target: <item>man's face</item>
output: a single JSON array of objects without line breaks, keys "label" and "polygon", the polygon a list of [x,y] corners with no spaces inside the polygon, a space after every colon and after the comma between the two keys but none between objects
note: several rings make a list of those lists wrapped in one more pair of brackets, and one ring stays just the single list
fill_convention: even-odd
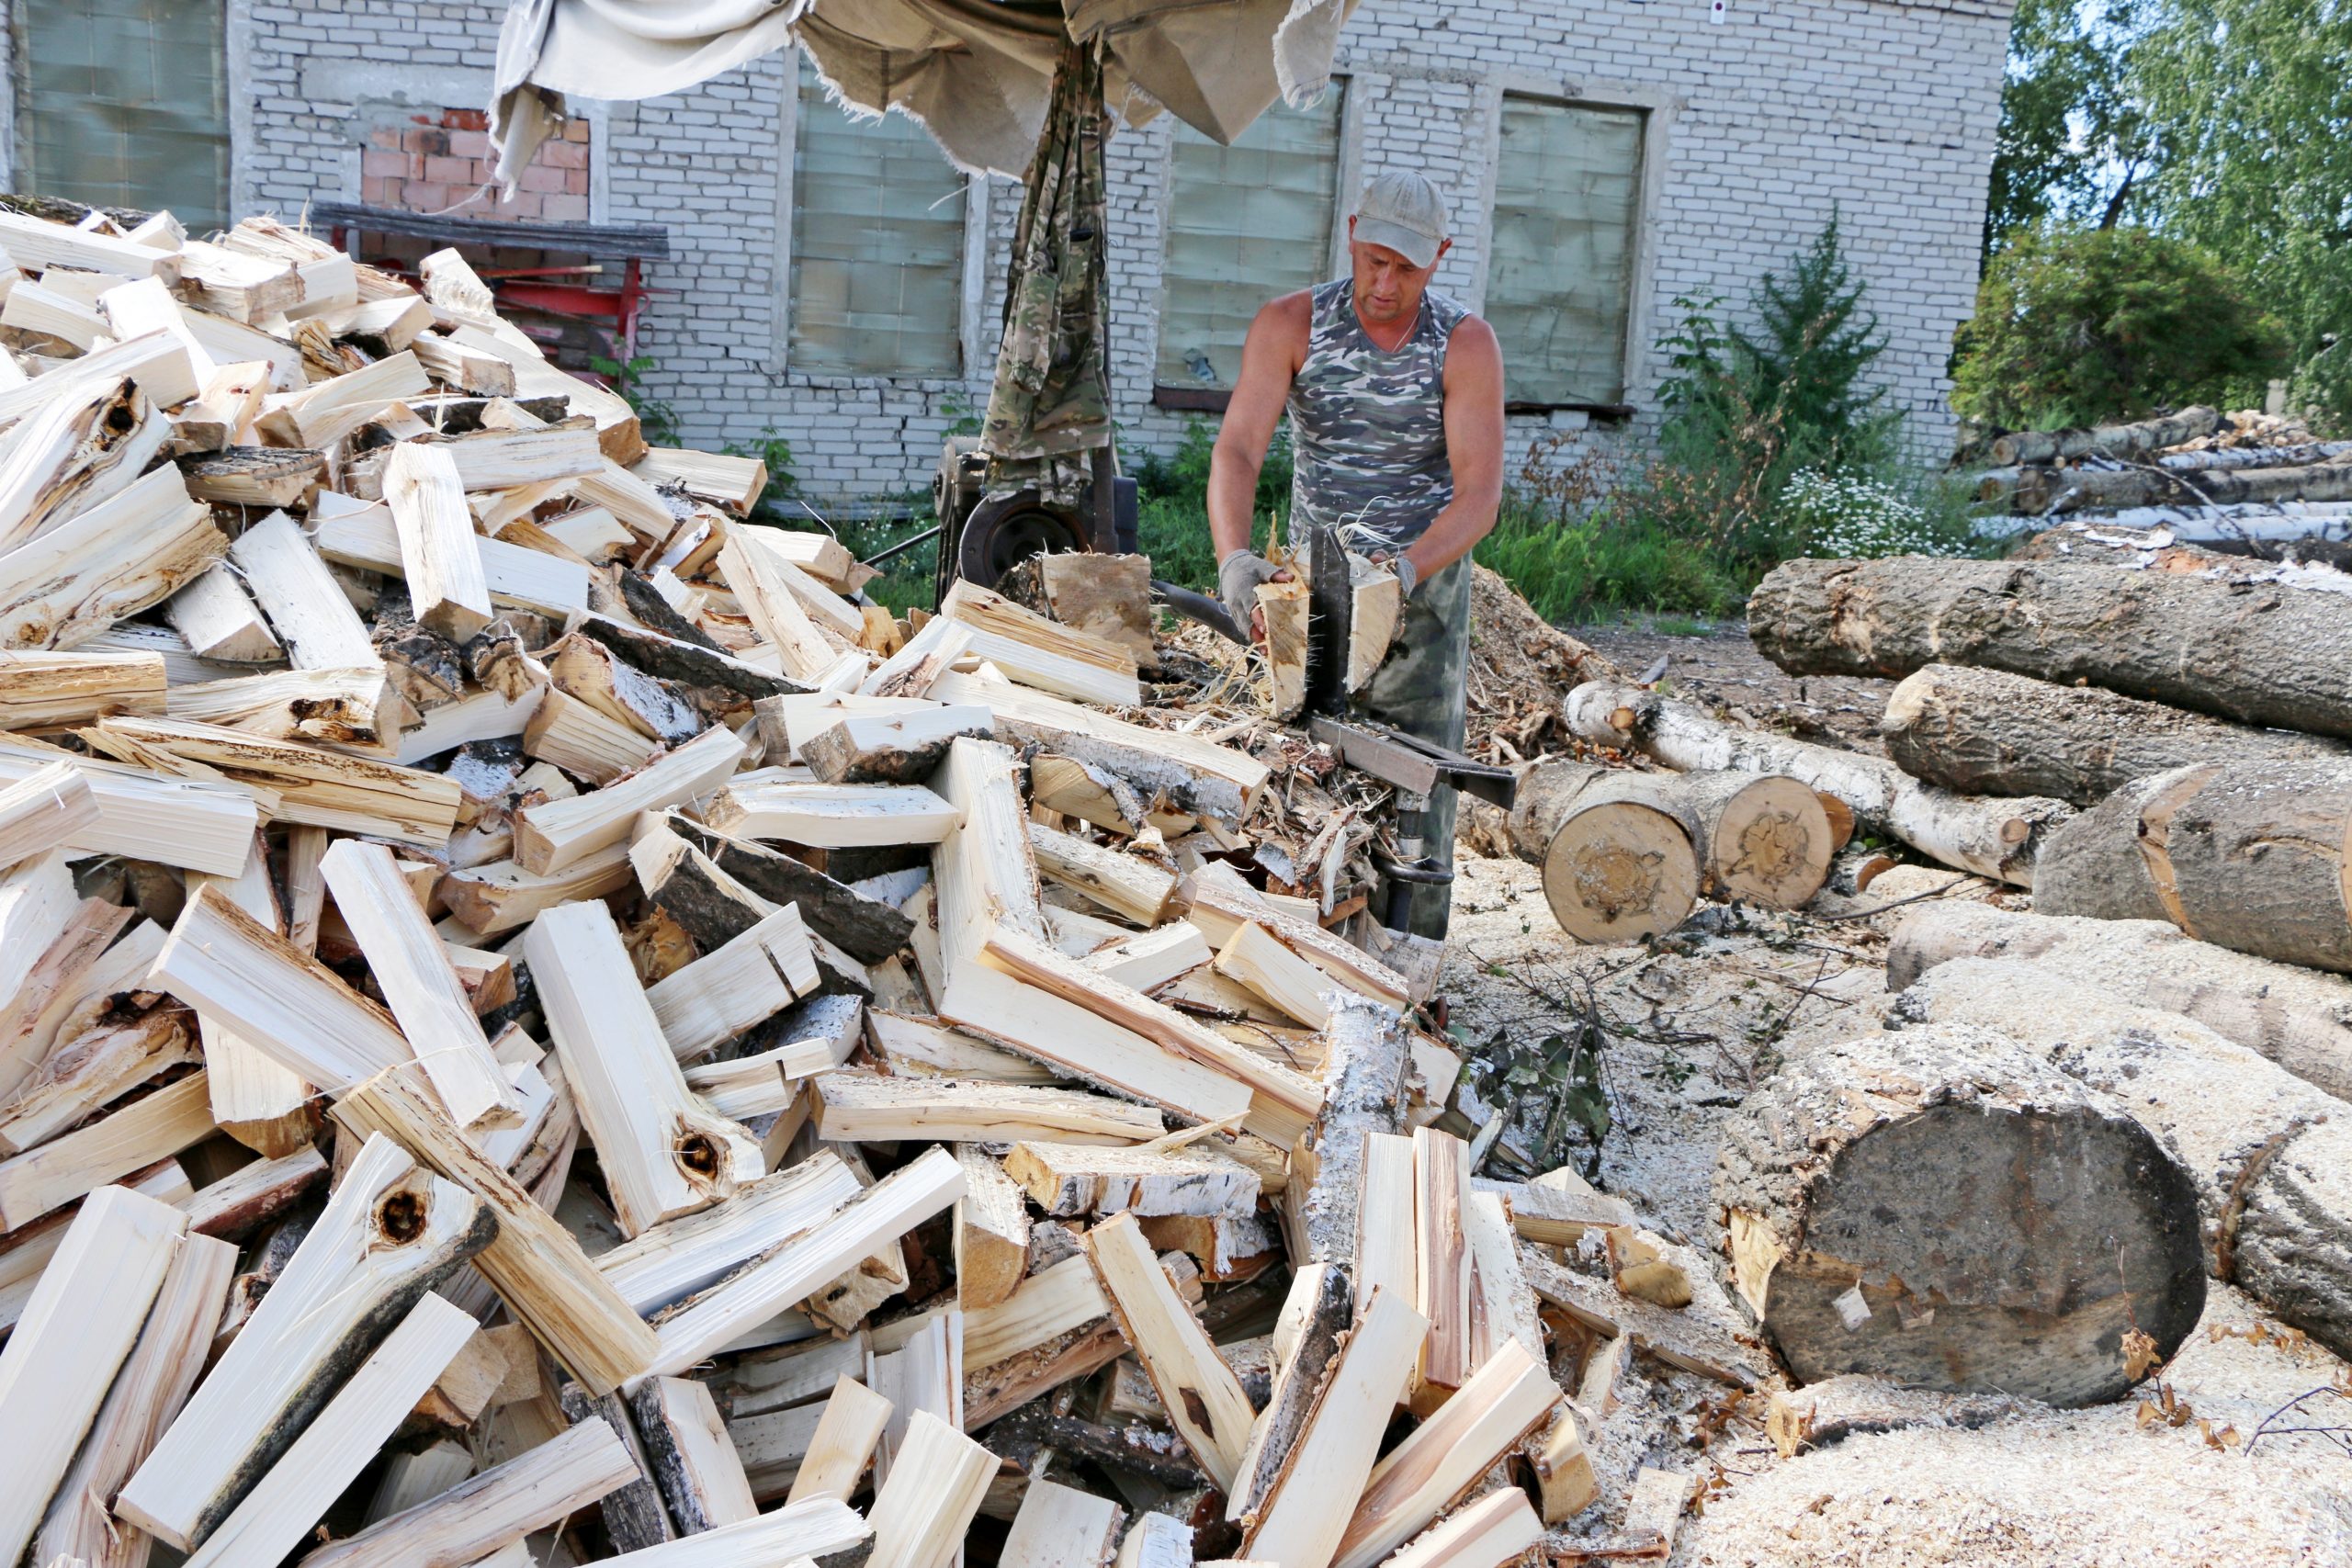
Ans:
[{"label": "man's face", "polygon": [[1354,240],[1355,220],[1351,215],[1348,221],[1355,302],[1362,319],[1374,324],[1391,325],[1414,316],[1437,265],[1451,245],[1450,240],[1442,242],[1430,267],[1417,267],[1394,249]]}]

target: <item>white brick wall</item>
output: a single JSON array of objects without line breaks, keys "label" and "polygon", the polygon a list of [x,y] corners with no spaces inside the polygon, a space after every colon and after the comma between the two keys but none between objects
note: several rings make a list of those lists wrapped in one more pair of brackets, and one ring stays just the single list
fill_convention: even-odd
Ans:
[{"label": "white brick wall", "polygon": [[[1837,209],[1892,349],[1884,362],[1894,394],[1929,450],[1950,442],[1944,367],[1952,329],[1970,309],[2011,0],[1732,0],[1724,25],[1709,25],[1707,0],[1369,0],[1343,34],[1338,68],[1350,78],[1351,164],[1419,166],[1448,189],[1460,233],[1438,282],[1476,304],[1483,288],[1491,158],[1506,90],[1641,106],[1653,111],[1628,400],[1640,411],[1631,427],[1594,426],[1581,438],[1611,449],[1639,439],[1653,413],[1660,364],[1646,349],[1670,323],[1676,296],[1714,294],[1738,303],[1763,270],[1781,267]],[[956,410],[984,402],[1018,186],[993,181],[985,210],[991,260],[972,362],[958,381],[875,381],[805,376],[778,362],[794,64],[775,55],[684,94],[637,104],[574,107],[597,122],[595,218],[667,226],[673,257],[653,266],[639,349],[658,362],[650,389],[679,410],[690,440],[716,444],[776,432],[791,441],[803,486],[817,495],[865,495],[922,485]],[[356,199],[365,128],[387,103],[441,108],[482,103],[503,6],[494,0],[231,0],[232,87],[237,210],[297,211],[308,198]],[[1189,418],[1150,407],[1168,133],[1166,120],[1117,136],[1110,149],[1114,387],[1124,440],[1166,448]],[[1573,417],[1513,416],[1514,455]]]}]

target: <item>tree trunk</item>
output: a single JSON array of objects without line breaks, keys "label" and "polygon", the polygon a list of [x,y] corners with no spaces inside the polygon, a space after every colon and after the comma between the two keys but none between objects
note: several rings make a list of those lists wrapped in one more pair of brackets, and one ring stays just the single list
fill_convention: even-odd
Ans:
[{"label": "tree trunk", "polygon": [[2352,764],[2352,745],[2292,732],[2255,728],[2088,686],[2061,685],[2000,671],[1932,663],[1906,677],[1890,695],[1881,730],[1889,754],[1905,772],[1927,783],[1956,792],[2000,795],[2045,795],[2086,807],[2134,780],[2192,763],[2336,758]]},{"label": "tree trunk", "polygon": [[1635,747],[1668,766],[1685,771],[1735,770],[1748,773],[1785,775],[1844,803],[1862,829],[1901,840],[1946,865],[2030,887],[2038,841],[2074,813],[2064,802],[2040,798],[1990,800],[1960,795],[1926,786],[1882,759],[1727,724],[1636,687],[1595,681],[1572,691],[1563,707],[1569,730],[1587,739],[1615,747]]},{"label": "tree trunk", "polygon": [[2196,473],[2204,471],[2306,466],[2352,456],[2352,441],[2303,442],[2281,446],[2216,447],[2165,455],[2155,460],[2161,468],[2172,471]]},{"label": "tree trunk", "polygon": [[2113,870],[2137,852],[2160,915],[2193,937],[2235,951],[2340,973],[2352,972],[2352,869],[2347,863],[2347,834],[2352,834],[2352,762],[2329,761],[2198,765],[2143,780],[2098,811],[2078,818],[2054,837],[2037,875],[2037,908],[2046,914],[2149,919],[2144,895],[2120,895]]},{"label": "tree trunk", "polygon": [[2145,1126],[2171,1141],[2199,1190],[2207,1269],[2341,1354],[2352,1354],[2352,1105],[2321,1092],[2262,1057],[2189,1020],[2130,1002],[2033,964],[1966,958],[1938,967],[1896,999],[1889,1024],[1973,1025],[2006,1032],[2069,1076],[2119,1098]]},{"label": "tree trunk", "polygon": [[2121,424],[2044,432],[2022,431],[1996,438],[1990,450],[1994,462],[2004,465],[2042,463],[2096,453],[2121,457],[2154,451],[2211,434],[2221,423],[2221,414],[2211,407],[2193,406],[2170,415]]},{"label": "tree trunk", "polygon": [[2070,1407],[2120,1398],[2134,1382],[2125,1335],[2136,1327],[2167,1358],[2197,1323],[2206,1296],[2195,1187],[2177,1159],[2115,1099],[2076,1083],[2000,1034],[1962,1026],[1928,1026],[1821,1048],[1799,1056],[1748,1099],[1727,1124],[1713,1190],[1728,1228],[1733,1287],[1800,1384],[1850,1372],[1943,1392],[2000,1392]]},{"label": "tree trunk", "polygon": [[2167,920],[2171,918],[2165,892],[2159,889],[2140,830],[2143,811],[2164,820],[2184,784],[2191,788],[2211,774],[2211,764],[2160,773],[2132,782],[2059,829],[2045,843],[2037,862],[2035,907],[2041,913],[2113,920]]},{"label": "tree trunk", "polygon": [[1695,906],[1702,879],[1701,829],[1655,776],[1565,761],[1540,764],[1524,775],[1511,818],[1512,842],[1522,859],[1542,868],[1544,897],[1562,930],[1579,942],[1603,944],[1638,942],[1679,926]]},{"label": "tree trunk", "polygon": [[2149,1006],[2185,1016],[2256,1052],[2337,1099],[2352,1099],[2352,985],[2335,976],[2235,953],[2189,938],[2167,924],[2010,913],[1978,904],[1928,903],[1903,916],[1889,944],[1887,972],[1890,989],[1905,988],[1936,965],[1960,957],[2007,957],[2028,960],[2086,987],[2105,988]]},{"label": "tree trunk", "polygon": [[2352,463],[2337,460],[2297,467],[2226,468],[2188,472],[2155,467],[2021,473],[2016,488],[2020,505],[2030,512],[2056,513],[2120,509],[2159,504],[2276,504],[2291,502],[2330,502],[2352,499]]},{"label": "tree trunk", "polygon": [[2352,737],[2352,689],[2341,673],[2352,664],[2352,620],[2336,596],[2267,584],[2246,588],[2204,579],[2084,565],[1893,558],[1866,561],[1803,559],[1782,563],[1765,577],[1747,606],[1751,637],[1766,657],[1789,673],[1904,676],[1935,661],[1990,668],[2065,683],[2080,680],[2115,691],[2251,723]]}]

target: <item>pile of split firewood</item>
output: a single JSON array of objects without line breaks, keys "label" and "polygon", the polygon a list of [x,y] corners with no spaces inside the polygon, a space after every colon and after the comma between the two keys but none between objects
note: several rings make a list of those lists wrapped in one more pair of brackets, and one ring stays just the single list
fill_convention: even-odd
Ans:
[{"label": "pile of split firewood", "polygon": [[[1368,829],[1327,751],[1142,705],[1150,625],[1123,607],[1092,631],[967,586],[910,626],[854,598],[862,571],[831,537],[749,525],[758,462],[647,446],[624,402],[551,367],[454,252],[425,259],[420,290],[267,220],[198,243],[169,220],[63,222],[0,214],[0,1562],[131,1566],[159,1540],[199,1567],[786,1563],[864,1551],[875,1568],[944,1568],[966,1548],[1005,1565],[1170,1564],[1236,1554],[1291,1568],[1503,1564],[1596,1500],[1596,1481],[1552,1359],[1594,1401],[1631,1349],[1742,1386],[1758,1375],[1738,1342],[1684,1324],[1689,1280],[1623,1207],[1564,1174],[1521,1188],[1473,1181],[1466,1143],[1437,1125],[1460,1062],[1419,1020],[1426,957],[1340,934]],[[1690,1486],[1665,1470],[1642,1475],[1611,1550],[1662,1555]]]},{"label": "pile of split firewood", "polygon": [[[2352,579],[2318,568],[2288,566],[2069,525],[2006,560],[1796,560],[1774,569],[1747,605],[1752,640],[1791,674],[1898,677],[1881,725],[1886,757],[1797,741],[1625,682],[1589,682],[1566,699],[1568,728],[1597,747],[1645,754],[1673,773],[1623,773],[1560,760],[1528,770],[1512,833],[1582,919],[1679,920],[1692,891],[1790,905],[1740,881],[1842,837],[1826,815],[1969,875],[1905,898],[1888,964],[1894,998],[1875,1028],[1795,1055],[1732,1114],[1715,1172],[1726,1280],[1799,1383],[1862,1373],[1905,1389],[1988,1392],[2069,1405],[2120,1396],[2169,1356],[2199,1317],[2208,1277],[2229,1281],[2323,1345],[2352,1351]],[[1856,853],[1846,862],[1855,893],[1887,859]]]}]

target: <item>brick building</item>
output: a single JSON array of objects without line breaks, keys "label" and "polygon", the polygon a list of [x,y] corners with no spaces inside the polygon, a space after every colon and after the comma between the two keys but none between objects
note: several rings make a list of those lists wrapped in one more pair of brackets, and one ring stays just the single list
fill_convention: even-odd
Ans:
[{"label": "brick building", "polygon": [[[1111,146],[1114,379],[1124,439],[1165,449],[1221,400],[1250,310],[1271,294],[1338,274],[1347,199],[1367,170],[1416,165],[1448,191],[1458,237],[1437,282],[1495,321],[1509,367],[1514,460],[1537,440],[1560,454],[1640,441],[1654,408],[1677,297],[1742,299],[1837,212],[1893,348],[1884,365],[1923,444],[1949,442],[1944,367],[1952,328],[1970,310],[2011,0],[1367,0],[1342,34],[1331,92],[1313,108],[1271,112],[1233,149],[1219,148],[1165,115]],[[811,494],[868,496],[922,483],[947,430],[985,400],[1017,185],[957,175],[906,119],[850,121],[794,52],[768,56],[687,92],[639,103],[580,103],[504,204],[490,191],[481,117],[503,5],[486,0],[12,0],[0,182],[101,201],[174,207],[192,226],[325,200],[473,216],[661,226],[669,237],[639,339],[648,381],[698,444],[784,436]]]}]

